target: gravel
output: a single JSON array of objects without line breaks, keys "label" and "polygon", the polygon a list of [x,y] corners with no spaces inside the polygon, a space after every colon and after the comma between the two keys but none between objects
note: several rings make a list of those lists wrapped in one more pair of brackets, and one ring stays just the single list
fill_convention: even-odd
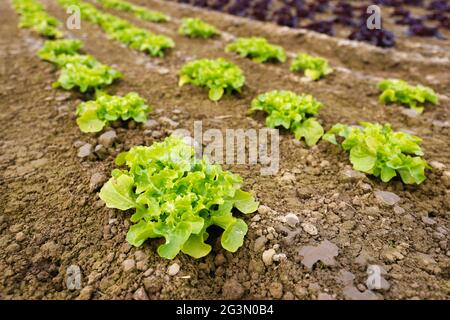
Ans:
[{"label": "gravel", "polygon": [[289,226],[294,227],[299,223],[299,218],[293,213],[289,213],[285,216],[286,222]]},{"label": "gravel", "polygon": [[129,272],[135,269],[136,268],[136,264],[134,259],[126,259],[128,260],[124,260],[122,264],[123,268],[123,269],[125,272]]},{"label": "gravel", "polygon": [[265,236],[261,236],[257,238],[254,243],[254,251],[257,252],[261,251],[264,247],[268,240],[267,239]]},{"label": "gravel", "polygon": [[92,156],[93,152],[93,148],[92,144],[87,143],[83,145],[78,149],[78,153],[77,156],[81,158],[87,158]]},{"label": "gravel", "polygon": [[180,270],[180,265],[178,263],[174,263],[168,267],[167,271],[168,275],[173,276],[175,276]]},{"label": "gravel", "polygon": [[377,190],[373,192],[376,198],[380,203],[381,204],[389,206],[393,206],[399,202],[400,201],[400,197],[394,193],[386,191],[383,191]]},{"label": "gravel", "polygon": [[114,143],[117,139],[117,135],[115,131],[113,130],[109,130],[111,131],[108,131],[99,136],[98,140],[99,144],[100,144],[107,148],[112,147]]},{"label": "gravel", "polygon": [[89,186],[90,191],[93,192],[97,190],[107,181],[107,177],[102,173],[100,172],[96,172],[91,176]]},{"label": "gravel", "polygon": [[318,234],[318,231],[316,227],[315,226],[308,222],[305,222],[301,224],[301,225],[304,231],[312,236],[314,236]]},{"label": "gravel", "polygon": [[273,249],[267,249],[269,250],[265,250],[262,255],[262,259],[265,265],[268,266],[272,265],[273,261],[273,257],[276,253],[277,252]]}]

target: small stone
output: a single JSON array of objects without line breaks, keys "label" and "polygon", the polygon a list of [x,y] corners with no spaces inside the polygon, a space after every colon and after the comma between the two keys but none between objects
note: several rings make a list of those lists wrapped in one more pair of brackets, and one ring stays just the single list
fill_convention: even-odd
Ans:
[{"label": "small stone", "polygon": [[90,192],[93,192],[97,190],[106,182],[107,178],[104,174],[100,172],[96,172],[91,176],[89,186]]},{"label": "small stone", "polygon": [[137,271],[138,270],[143,271],[147,270],[148,266],[146,261],[142,260],[143,261],[138,261],[136,264]]},{"label": "small stone", "polygon": [[445,128],[450,126],[450,123],[447,121],[434,120],[432,123],[434,126],[441,128]]},{"label": "small stone", "polygon": [[103,145],[104,147],[108,148],[112,147],[114,143],[117,139],[117,135],[115,131],[113,130],[109,130],[111,131],[108,131],[99,136],[98,140],[99,144]]},{"label": "small stone", "polygon": [[133,299],[136,300],[149,300],[149,298],[144,288],[143,287],[139,287],[141,288],[137,289],[133,295]]},{"label": "small stone", "polygon": [[178,127],[179,123],[167,117],[160,117],[159,120],[160,122],[173,128],[174,128]]},{"label": "small stone", "polygon": [[395,205],[396,204],[400,201],[400,197],[395,194],[395,193],[384,191],[376,190],[374,193],[375,196],[380,203],[384,205],[391,206]]},{"label": "small stone", "polygon": [[445,164],[442,163],[437,161],[430,161],[430,165],[434,168],[438,170],[442,170],[441,171],[445,169],[446,168]]},{"label": "small stone", "polygon": [[264,247],[267,242],[267,238],[265,236],[261,236],[257,238],[254,243],[254,250],[255,252],[259,252],[260,250],[264,248]]},{"label": "small stone", "polygon": [[258,214],[257,214],[251,218],[251,221],[256,222],[260,221],[261,219],[260,215]]},{"label": "small stone", "polygon": [[275,283],[271,283],[269,287],[269,291],[273,298],[278,299],[280,299],[283,295],[283,286],[282,284],[278,282],[273,282]]},{"label": "small stone", "polygon": [[180,270],[180,265],[177,263],[173,263],[175,264],[170,265],[167,270],[167,273],[171,276],[175,276]]},{"label": "small stone", "polygon": [[286,222],[286,223],[292,227],[295,227],[299,222],[299,218],[293,213],[289,213],[285,216]]},{"label": "small stone", "polygon": [[342,171],[342,177],[344,181],[355,181],[364,179],[366,177],[365,174],[364,174],[360,172],[347,168]]},{"label": "small stone", "polygon": [[266,214],[270,213],[271,209],[267,206],[263,205],[260,205],[258,209],[258,213],[262,215],[266,215]]},{"label": "small stone", "polygon": [[158,127],[158,125],[157,121],[153,120],[154,119],[150,119],[145,122],[144,121],[143,127],[146,129],[153,129],[157,127]]},{"label": "small stone", "polygon": [[402,260],[404,257],[397,248],[386,248],[382,251],[381,255],[383,259],[387,262],[392,263],[398,260]]},{"label": "small stone", "polygon": [[237,280],[233,279],[228,279],[224,284],[222,288],[222,295],[224,299],[229,300],[237,300],[242,298],[244,294],[244,289],[243,287]]},{"label": "small stone", "polygon": [[318,231],[316,227],[310,223],[306,222],[305,222],[301,224],[301,225],[304,231],[313,236],[317,235],[318,233]]},{"label": "small stone", "polygon": [[133,259],[128,259],[124,261],[123,261],[122,265],[125,272],[128,272],[134,270],[136,266],[135,260]]},{"label": "small stone", "polygon": [[93,151],[93,147],[91,144],[87,143],[83,145],[78,149],[78,153],[77,156],[81,158],[87,158],[92,156]]},{"label": "small stone", "polygon": [[287,172],[280,178],[280,182],[284,183],[285,184],[290,184],[295,183],[296,179],[295,175],[289,172]]},{"label": "small stone", "polygon": [[286,254],[282,253],[278,254],[275,254],[273,257],[273,261],[278,262],[284,260],[288,259],[287,258]]},{"label": "small stone", "polygon": [[90,300],[94,291],[94,288],[91,286],[86,286],[81,290],[79,296],[75,299],[80,300]]},{"label": "small stone", "polygon": [[25,240],[25,238],[26,238],[24,233],[22,232],[18,232],[15,237],[16,241],[21,242]]},{"label": "small stone", "polygon": [[273,262],[273,257],[276,253],[277,252],[273,249],[267,249],[269,250],[265,250],[262,255],[262,259],[265,265],[268,266],[272,264]]},{"label": "small stone", "polygon": [[427,225],[435,225],[436,223],[437,222],[433,219],[427,216],[422,216],[422,218],[421,218],[423,223],[425,223]]}]

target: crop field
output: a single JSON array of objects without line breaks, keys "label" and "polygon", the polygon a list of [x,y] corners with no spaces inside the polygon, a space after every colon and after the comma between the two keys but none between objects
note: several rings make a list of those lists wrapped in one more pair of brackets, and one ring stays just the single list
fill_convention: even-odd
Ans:
[{"label": "crop field", "polygon": [[381,0],[377,1],[269,0],[1,0],[0,13],[0,299],[119,299],[152,300],[164,299],[335,300],[449,299],[450,251],[448,247],[450,199],[450,1]]}]

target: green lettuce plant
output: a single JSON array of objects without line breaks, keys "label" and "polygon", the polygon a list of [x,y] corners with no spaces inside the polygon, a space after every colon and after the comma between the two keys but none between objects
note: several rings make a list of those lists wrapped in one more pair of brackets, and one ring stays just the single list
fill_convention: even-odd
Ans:
[{"label": "green lettuce plant", "polygon": [[147,103],[145,99],[141,97],[136,93],[132,92],[124,96],[112,96],[102,92],[97,92],[96,96],[96,100],[81,103],[77,107],[76,113],[77,117],[76,121],[81,131],[87,133],[94,132],[98,132],[102,130],[106,124],[112,121],[121,120],[125,121],[132,119],[139,123],[145,122],[147,119],[147,115],[152,109]]},{"label": "green lettuce plant", "polygon": [[122,74],[109,66],[102,64],[90,56],[77,55],[71,57],[71,63],[65,63],[61,69],[59,79],[52,85],[56,88],[61,87],[66,90],[70,90],[77,87],[83,93],[92,90],[96,90],[110,84],[115,80],[121,78]]},{"label": "green lettuce plant", "polygon": [[265,38],[257,37],[252,37],[248,38],[239,38],[235,41],[227,46],[226,49],[227,52],[233,52],[237,53],[241,56],[251,58],[253,61],[262,63],[268,61],[273,60],[283,62],[286,60],[286,55],[284,50],[282,47],[270,44]]},{"label": "green lettuce plant", "polygon": [[182,68],[180,72],[179,86],[183,86],[185,84],[192,84],[196,86],[203,86],[209,88],[209,99],[216,101],[220,100],[224,93],[230,93],[234,91],[240,92],[245,82],[245,78],[242,70],[234,64],[225,60],[225,59],[220,58],[215,60],[205,59],[196,60],[186,63]]},{"label": "green lettuce plant", "polygon": [[241,219],[233,216],[232,209],[235,208],[245,214],[254,212],[258,206],[251,194],[241,190],[242,179],[238,175],[222,170],[220,165],[210,164],[207,159],[195,159],[193,147],[185,143],[183,139],[172,136],[159,143],[154,143],[151,147],[138,146],[118,155],[115,163],[126,168],[113,170],[112,177],[101,189],[100,197],[109,208],[134,211],[131,220],[133,224],[128,231],[127,240],[132,246],[140,246],[149,238],[165,238],[165,243],[159,246],[157,251],[160,256],[172,260],[180,251],[195,258],[205,257],[211,250],[211,246],[205,242],[208,238],[208,228],[214,224],[224,230],[221,239],[222,248],[234,253],[242,245],[247,229],[246,223]]},{"label": "green lettuce plant", "polygon": [[409,85],[408,83],[402,80],[392,79],[386,79],[388,80],[383,80],[378,83],[378,88],[382,93],[379,98],[382,103],[400,103],[408,106],[417,112],[422,114],[424,107],[417,104],[424,104],[427,102],[436,105],[438,104],[438,98],[435,92],[431,88],[420,85],[414,86]]},{"label": "green lettuce plant", "polygon": [[394,132],[389,124],[382,125],[362,122],[362,127],[352,127],[340,124],[333,126],[322,138],[334,144],[338,144],[336,135],[344,139],[341,144],[344,150],[349,151],[350,155],[350,160],[354,169],[369,174],[380,177],[383,182],[388,182],[393,178],[399,174],[402,180],[406,184],[420,184],[426,179],[425,174],[425,169],[428,168],[427,162],[420,157],[423,153],[420,147],[421,140],[419,137],[403,132]]},{"label": "green lettuce plant", "polygon": [[157,11],[151,10],[145,9],[147,8],[141,6],[135,5],[127,1],[119,0],[98,0],[104,7],[132,13],[139,18],[145,21],[156,22],[166,22],[170,20],[170,18],[162,13]]},{"label": "green lettuce plant", "polygon": [[179,29],[179,33],[186,36],[196,38],[202,38],[207,39],[219,34],[218,30],[213,26],[197,18],[183,18],[181,21],[181,25]]},{"label": "green lettuce plant", "polygon": [[323,105],[310,95],[298,95],[291,91],[279,90],[275,90],[260,95],[252,101],[250,111],[261,110],[267,113],[266,123],[267,127],[274,128],[281,126],[289,130],[294,133],[296,139],[300,139],[304,138],[307,145],[312,146],[316,144],[322,136],[324,131],[321,125],[314,117]]},{"label": "green lettuce plant", "polygon": [[100,26],[110,38],[114,39],[124,44],[133,49],[148,53],[152,56],[163,57],[166,50],[174,47],[175,43],[171,38],[161,35],[154,34],[144,29],[138,27],[125,20],[110,14],[104,13],[91,4],[78,0],[58,0],[59,3],[66,8],[72,5],[77,5],[80,9],[81,18],[84,19]]},{"label": "green lettuce plant", "polygon": [[70,90],[76,87],[82,92],[97,90],[105,86],[110,84],[115,80],[121,78],[122,74],[110,67],[99,62],[93,56],[80,54],[78,52],[82,47],[81,41],[75,40],[64,39],[62,40],[49,40],[45,42],[43,47],[39,50],[38,55],[41,59],[54,63],[60,68],[60,75],[58,79],[53,85],[55,87],[61,87],[66,90]]},{"label": "green lettuce plant", "polygon": [[19,13],[21,17],[20,18],[19,27],[24,28],[29,28],[41,35],[45,37],[52,38],[58,38],[62,37],[62,33],[59,29],[59,21],[55,18],[46,13],[45,9],[38,1],[34,0],[12,0],[12,4],[15,11]]},{"label": "green lettuce plant", "polygon": [[77,39],[63,39],[59,40],[45,41],[44,45],[38,52],[38,56],[42,59],[56,64],[61,66],[65,64],[63,60],[65,56],[71,56],[78,55],[83,46],[82,42]]},{"label": "green lettuce plant", "polygon": [[333,72],[333,70],[329,67],[328,62],[326,59],[320,57],[316,57],[303,53],[298,55],[293,61],[290,67],[291,71],[304,71],[305,76],[314,81],[315,81]]}]

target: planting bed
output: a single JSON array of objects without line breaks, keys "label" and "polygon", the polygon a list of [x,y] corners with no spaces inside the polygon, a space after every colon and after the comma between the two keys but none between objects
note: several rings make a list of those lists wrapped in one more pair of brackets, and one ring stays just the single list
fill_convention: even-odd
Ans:
[{"label": "planting bed", "polygon": [[[143,22],[133,14],[97,6],[101,10],[125,19],[139,27],[172,38],[176,45],[161,58],[156,58],[108,38],[101,28],[83,19],[80,30],[63,30],[67,36],[83,40],[85,52],[122,73],[124,78],[108,86],[108,93],[122,96],[135,91],[153,107],[147,123],[113,123],[98,133],[82,133],[77,125],[75,111],[79,103],[92,97],[78,92],[51,88],[58,75],[58,68],[36,57],[45,40],[30,30],[18,28],[19,18],[8,1],[0,1],[0,56],[0,107],[1,111],[0,170],[0,299],[366,299],[448,299],[450,256],[448,245],[450,198],[450,61],[449,40],[402,37],[395,48],[385,49],[299,29],[292,29],[170,2],[151,0],[132,0],[137,4],[162,12],[172,18],[168,23]],[[116,155],[137,145],[149,145],[162,140],[178,128],[193,130],[194,121],[202,120],[203,128],[234,129],[264,128],[263,113],[247,114],[252,101],[258,95],[275,89],[310,94],[324,105],[317,117],[326,131],[336,123],[357,124],[361,121],[390,123],[394,129],[411,132],[423,139],[424,158],[433,168],[426,171],[427,178],[421,185],[404,185],[398,177],[385,184],[375,177],[351,171],[348,154],[338,147],[323,140],[310,149],[286,130],[280,130],[280,170],[275,176],[260,176],[260,165],[223,165],[226,169],[243,176],[243,190],[252,192],[261,205],[256,213],[241,216],[249,226],[242,248],[233,254],[220,247],[220,232],[210,231],[211,254],[198,260],[181,253],[172,261],[159,257],[155,251],[162,240],[150,240],[138,249],[125,242],[131,213],[107,208],[99,196],[99,188],[109,179]],[[260,36],[285,48],[289,62],[295,53],[305,52],[327,58],[334,72],[317,82],[305,81],[302,74],[289,71],[289,64],[256,63],[224,49],[237,36]],[[239,94],[225,96],[218,102],[209,101],[206,89],[188,85],[178,87],[178,72],[186,62],[194,59],[223,57],[239,66],[245,74],[246,84]],[[378,99],[377,81],[385,78],[396,78],[431,87],[439,94],[439,106],[428,105],[420,116],[402,106],[381,104]],[[222,35],[209,39],[191,39],[178,34],[179,23],[182,17],[199,17],[215,26]],[[384,269],[381,289],[369,290],[366,285],[369,264]],[[66,10],[55,0],[40,0],[47,12],[61,21],[67,18]],[[73,265],[79,266],[82,275],[80,288],[67,288],[67,269]],[[305,247],[320,245],[329,249],[305,254]],[[309,269],[304,255],[314,260],[322,258]],[[85,144],[106,146],[94,153]],[[113,129],[117,137],[100,135]]]}]

